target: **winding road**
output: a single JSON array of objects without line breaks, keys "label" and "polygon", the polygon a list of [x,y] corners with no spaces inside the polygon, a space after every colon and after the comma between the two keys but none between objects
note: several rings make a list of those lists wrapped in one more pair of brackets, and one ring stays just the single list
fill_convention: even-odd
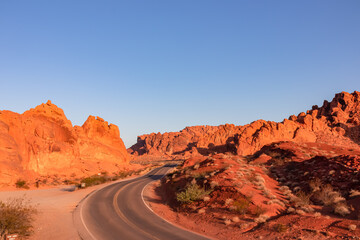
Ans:
[{"label": "winding road", "polygon": [[155,180],[162,178],[174,165],[167,164],[162,167],[153,170],[147,174],[138,178],[120,182],[102,188],[92,193],[83,200],[78,206],[74,214],[74,221],[79,233],[80,237],[85,240],[117,240],[121,239],[128,240],[146,239],[159,240],[170,240],[180,239],[202,240],[208,238],[192,232],[190,232],[175,226],[161,218],[150,210],[143,200],[142,192],[146,185]]}]

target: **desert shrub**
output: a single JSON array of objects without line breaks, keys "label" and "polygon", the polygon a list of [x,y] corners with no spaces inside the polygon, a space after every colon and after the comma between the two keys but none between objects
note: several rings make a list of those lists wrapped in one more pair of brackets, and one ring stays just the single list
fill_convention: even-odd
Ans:
[{"label": "desert shrub", "polygon": [[277,225],[276,223],[273,227],[274,230],[279,233],[282,233],[287,231],[289,227],[286,225],[279,223]]},{"label": "desert shrub", "polygon": [[267,209],[259,206],[256,206],[252,213],[257,217],[258,217],[262,215],[267,212]]},{"label": "desert shrub", "polygon": [[15,184],[17,188],[22,188],[29,189],[29,187],[26,182],[27,181],[23,180],[19,179]]},{"label": "desert shrub", "polygon": [[337,203],[333,206],[333,210],[335,214],[340,214],[338,215],[344,216],[350,214],[350,212],[349,208],[345,202],[340,202],[338,203]]},{"label": "desert shrub", "polygon": [[233,202],[233,206],[235,211],[241,214],[246,214],[248,212],[250,204],[250,201],[248,199],[244,198]]},{"label": "desert shrub", "polygon": [[207,190],[203,189],[205,188],[201,188],[196,184],[189,184],[185,189],[185,190],[181,192],[176,194],[176,197],[179,202],[183,204],[189,203],[199,200],[204,199],[204,197],[208,195],[211,191]]},{"label": "desert shrub", "polygon": [[62,181],[64,182],[63,183],[66,185],[69,185],[77,183],[76,182],[72,180],[66,179]]},{"label": "desert shrub", "polygon": [[30,202],[23,197],[21,198],[10,199],[6,202],[0,201],[0,238],[3,239],[8,234],[17,234],[21,237],[26,237],[31,235],[33,227],[32,225],[34,218],[34,216],[37,212],[36,208],[30,204]]},{"label": "desert shrub", "polygon": [[121,171],[117,174],[119,178],[124,178],[128,176],[129,174],[129,172],[127,171]]},{"label": "desert shrub", "polygon": [[204,172],[199,172],[194,174],[193,177],[196,179],[202,179],[206,177],[204,176],[211,174],[209,173],[213,173],[210,171],[202,171]]},{"label": "desert shrub", "polygon": [[85,183],[86,187],[92,186],[94,185],[98,185],[106,182],[107,181],[106,177],[97,175],[93,175],[93,176],[88,177],[81,180],[81,183]]}]

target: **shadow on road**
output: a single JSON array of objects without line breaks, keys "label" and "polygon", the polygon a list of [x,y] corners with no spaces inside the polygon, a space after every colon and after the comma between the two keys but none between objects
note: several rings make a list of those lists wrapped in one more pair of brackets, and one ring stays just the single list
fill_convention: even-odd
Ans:
[{"label": "shadow on road", "polygon": [[62,191],[72,192],[76,190],[76,186],[74,185],[66,187],[59,189]]},{"label": "shadow on road", "polygon": [[151,175],[147,175],[146,177],[152,179],[153,180],[157,180],[161,179],[164,175],[155,175],[149,174]]}]

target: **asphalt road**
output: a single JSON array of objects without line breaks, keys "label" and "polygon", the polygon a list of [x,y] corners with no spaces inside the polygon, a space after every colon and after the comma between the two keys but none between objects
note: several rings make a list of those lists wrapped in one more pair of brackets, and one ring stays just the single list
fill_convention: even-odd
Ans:
[{"label": "asphalt road", "polygon": [[74,215],[74,219],[75,225],[79,232],[80,237],[85,240],[107,240],[158,239],[165,240],[186,239],[197,240],[209,238],[184,230],[173,225],[156,215],[146,206],[142,196],[142,191],[147,184],[164,176],[169,169],[173,167],[172,165],[166,165],[151,171],[151,172],[141,177],[127,181],[120,182],[107,186],[92,193],[79,204]]}]

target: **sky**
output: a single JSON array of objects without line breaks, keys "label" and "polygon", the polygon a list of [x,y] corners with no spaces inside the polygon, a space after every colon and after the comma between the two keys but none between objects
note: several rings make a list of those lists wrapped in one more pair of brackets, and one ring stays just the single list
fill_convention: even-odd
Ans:
[{"label": "sky", "polygon": [[82,125],[89,115],[99,116],[119,127],[121,136],[128,148],[135,143],[138,135],[158,132],[179,131],[187,126],[202,125],[218,125],[228,123],[243,125],[259,119],[278,121],[307,110],[316,104],[321,106],[324,100],[331,100],[336,92],[360,90],[360,0],[306,0],[299,1],[277,0],[234,0],[189,0],[175,1],[163,0],[95,1],[89,0],[15,1],[5,0],[0,2],[0,108],[21,113],[49,100],[63,109],[67,117],[75,125]]}]

